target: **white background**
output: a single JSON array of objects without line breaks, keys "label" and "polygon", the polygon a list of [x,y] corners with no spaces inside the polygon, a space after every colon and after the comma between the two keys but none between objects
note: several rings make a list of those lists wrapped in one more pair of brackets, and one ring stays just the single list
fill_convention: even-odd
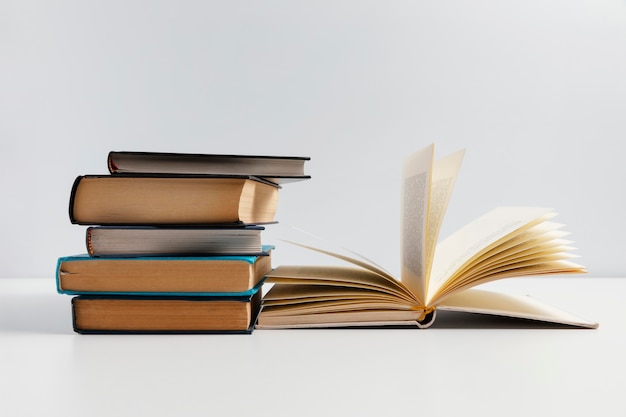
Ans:
[{"label": "white background", "polygon": [[[70,187],[76,175],[106,173],[106,152],[113,150],[304,155],[313,158],[306,167],[312,181],[284,186],[278,218],[282,225],[295,225],[361,252],[394,271],[398,264],[400,163],[409,152],[435,141],[438,156],[465,147],[468,151],[444,227],[444,235],[497,205],[537,205],[555,207],[573,235],[584,263],[595,276],[623,276],[626,272],[624,166],[622,153],[626,136],[626,3],[622,1],[244,1],[0,1],[0,215],[2,277],[54,276],[56,257],[84,252],[84,228],[69,224],[67,210]],[[307,255],[279,244],[274,263],[307,262]],[[278,226],[266,236],[273,241]]]}]

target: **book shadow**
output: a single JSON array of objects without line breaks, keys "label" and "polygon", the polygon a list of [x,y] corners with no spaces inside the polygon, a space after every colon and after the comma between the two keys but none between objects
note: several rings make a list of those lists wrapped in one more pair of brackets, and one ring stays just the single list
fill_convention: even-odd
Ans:
[{"label": "book shadow", "polygon": [[437,318],[430,328],[435,329],[563,329],[574,328],[571,326],[560,324],[528,319],[485,314],[439,310],[437,313]]}]

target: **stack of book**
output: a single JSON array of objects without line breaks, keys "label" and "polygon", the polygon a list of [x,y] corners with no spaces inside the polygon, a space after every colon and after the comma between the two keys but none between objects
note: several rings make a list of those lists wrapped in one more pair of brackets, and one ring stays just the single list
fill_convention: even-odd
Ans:
[{"label": "stack of book", "polygon": [[265,224],[275,223],[280,184],[311,178],[304,174],[304,164],[308,157],[255,156],[134,152],[109,152],[108,159],[109,174],[103,175],[82,175],[75,179],[70,196],[69,213],[71,223],[86,226],[86,254],[63,257],[58,260],[56,275],[58,293],[72,295],[72,315],[74,331],[81,333],[170,333],[252,332],[261,305],[261,287],[267,274],[271,271],[271,246],[262,244],[261,235]]}]

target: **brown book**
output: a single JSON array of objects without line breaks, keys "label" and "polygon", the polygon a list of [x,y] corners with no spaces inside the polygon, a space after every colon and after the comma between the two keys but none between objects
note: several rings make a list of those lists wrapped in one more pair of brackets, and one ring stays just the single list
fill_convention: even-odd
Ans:
[{"label": "brown book", "polygon": [[111,174],[130,173],[190,174],[208,174],[251,175],[266,178],[278,183],[284,183],[309,179],[311,177],[304,174],[304,164],[311,158],[307,157],[281,156],[202,154],[176,153],[142,152],[113,151],[108,154],[108,166]]},{"label": "brown book", "polygon": [[279,185],[252,177],[232,177],[172,175],[168,176],[142,175],[103,175],[78,176],[74,183],[71,194],[69,211],[71,223],[89,225],[197,225],[237,223],[254,224],[274,222],[278,202]]},{"label": "brown book", "polygon": [[213,297],[115,297],[81,296],[72,298],[73,327],[77,333],[195,333],[232,332],[251,333],[260,307],[260,290],[253,295],[244,298],[230,297],[219,298]]},{"label": "brown book", "polygon": [[271,271],[271,257],[269,247],[265,247],[268,252],[262,256],[221,256],[199,257],[140,257],[118,258],[92,258],[86,255],[63,257],[58,260],[57,275],[57,288],[60,293],[73,295],[89,293],[151,295],[165,294],[174,295],[212,295],[216,293],[238,293],[242,295],[251,293],[259,286],[265,275]]}]

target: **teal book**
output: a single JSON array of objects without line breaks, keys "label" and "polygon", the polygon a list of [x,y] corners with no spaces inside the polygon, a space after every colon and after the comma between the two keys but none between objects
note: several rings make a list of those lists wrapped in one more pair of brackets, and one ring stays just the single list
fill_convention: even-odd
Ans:
[{"label": "teal book", "polygon": [[197,333],[241,333],[248,334],[252,332],[260,309],[261,291],[257,288],[248,296],[217,296],[209,297],[197,296],[193,297],[171,296],[77,296],[72,299],[72,316],[74,332],[83,334],[130,333],[134,334],[145,333],[155,334],[180,333],[190,334]]},{"label": "teal book", "polygon": [[56,277],[57,291],[62,294],[75,295],[128,295],[151,296],[248,296],[257,292],[266,276],[271,270],[271,251],[274,247],[265,245],[264,255],[244,256],[163,257],[112,257],[94,258],[85,254],[58,258]]}]

